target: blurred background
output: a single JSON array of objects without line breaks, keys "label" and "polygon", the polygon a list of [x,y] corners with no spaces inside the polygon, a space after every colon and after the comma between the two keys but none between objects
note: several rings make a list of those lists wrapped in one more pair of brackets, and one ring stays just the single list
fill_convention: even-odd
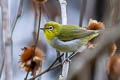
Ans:
[{"label": "blurred background", "polygon": [[[84,26],[87,26],[90,18],[103,22],[104,24],[109,23],[111,23],[108,25],[112,25],[120,22],[120,1],[118,0],[67,0],[67,10],[68,24],[72,24]],[[33,44],[34,40],[34,23],[35,17],[34,8],[32,2],[32,0],[23,0],[22,13],[21,17],[18,20],[16,24],[16,26],[13,33],[13,51],[12,60],[13,68],[12,66],[13,72],[13,79],[16,80],[24,80],[26,73],[24,70],[20,70],[19,66],[20,64],[19,62],[20,56],[18,56],[22,54],[22,52],[21,48]],[[74,78],[71,80],[109,80],[106,71],[106,63],[108,59],[109,55],[109,52],[105,50],[104,50],[106,54],[101,55],[98,59],[98,57],[95,58],[95,62],[97,62],[93,65],[92,66],[89,62],[85,68],[85,70],[80,73],[79,72],[77,73],[81,75],[81,78]],[[42,27],[43,27],[46,22],[52,20],[60,22],[61,18],[60,4],[59,3],[57,0],[48,0],[43,7],[42,20],[41,28]],[[40,31],[40,35],[37,48],[38,47],[41,48],[44,52],[46,57],[45,58],[42,69],[44,70],[45,69],[56,59],[57,55],[56,50],[54,49],[49,45],[48,45],[44,35],[42,31]],[[18,9],[20,0],[9,0],[9,11],[10,25],[12,25],[12,21],[13,22]],[[41,80],[58,80],[58,78],[61,73],[61,67],[58,68],[53,70],[42,75]],[[2,75],[2,79],[0,80],[4,80],[5,79],[5,75]],[[78,76],[77,74],[75,77]],[[31,77],[30,75],[29,78]]]}]

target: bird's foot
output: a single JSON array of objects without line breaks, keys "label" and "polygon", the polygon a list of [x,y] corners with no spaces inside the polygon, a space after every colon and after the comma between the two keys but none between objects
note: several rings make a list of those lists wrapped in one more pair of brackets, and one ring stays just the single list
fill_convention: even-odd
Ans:
[{"label": "bird's foot", "polygon": [[68,58],[64,60],[63,63],[69,62],[70,64],[71,60]]},{"label": "bird's foot", "polygon": [[89,42],[88,44],[88,48],[95,48],[95,45]]},{"label": "bird's foot", "polygon": [[71,60],[69,58],[65,61],[71,62]]}]

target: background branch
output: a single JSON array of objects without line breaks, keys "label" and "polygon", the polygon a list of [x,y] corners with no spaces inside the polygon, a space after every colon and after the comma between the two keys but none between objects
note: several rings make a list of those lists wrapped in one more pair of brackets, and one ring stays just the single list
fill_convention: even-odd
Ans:
[{"label": "background branch", "polygon": [[[45,70],[39,74],[35,76],[34,77],[27,80],[32,80],[53,69],[57,68],[58,67],[63,64],[62,63],[56,65],[55,64],[64,54],[61,55],[55,59],[55,61]],[[54,65],[55,65],[55,66]]]},{"label": "background branch", "polygon": [[12,38],[13,34],[16,24],[18,20],[21,16],[22,12],[23,0],[20,0],[19,4],[16,15],[15,14],[14,18],[12,25],[12,28],[11,26],[12,30],[11,32],[11,36]]},{"label": "background branch", "polygon": [[[73,76],[77,71],[81,71],[87,62],[88,62],[92,59],[96,57],[98,54],[99,56],[98,52],[100,52],[103,48],[104,50],[104,46],[108,44],[114,40],[116,40],[120,38],[120,34],[119,36],[120,32],[119,33],[120,26],[119,28],[120,25],[113,25],[116,26],[116,27],[108,29],[106,29],[106,30],[103,34],[99,40],[98,44],[97,42],[96,44],[96,48],[91,50],[92,49],[88,49],[83,53],[85,54],[82,54],[79,56],[80,57],[75,60],[74,61],[72,65],[71,64],[70,72],[68,80],[72,80],[71,79]],[[102,53],[101,51],[101,53],[100,56]],[[78,66],[75,66],[76,65]]]},{"label": "background branch", "polygon": [[[61,11],[62,21],[62,25],[66,25],[67,23],[67,14],[66,10],[67,2],[66,0],[59,0],[60,5],[61,7]],[[62,72],[63,73],[59,76],[59,80],[66,80],[67,78],[69,67],[69,63],[70,65],[69,61],[67,61],[63,63]],[[64,53],[64,59],[65,61],[66,57],[68,57],[67,53]]]},{"label": "background branch", "polygon": [[1,0],[2,14],[2,20],[3,24],[2,25],[3,33],[3,37],[5,41],[4,40],[5,49],[3,49],[5,53],[4,55],[5,59],[5,80],[13,80],[13,75],[12,60],[12,48],[11,44],[12,46],[11,39],[11,34],[10,36],[11,32],[11,29],[9,23],[9,16],[8,5],[8,1],[6,0]]},{"label": "background branch", "polygon": [[80,15],[79,26],[82,27],[83,21],[84,16],[87,4],[86,6],[87,2],[87,0],[81,0],[80,9]]},{"label": "background branch", "polygon": [[[32,57],[32,62],[33,60],[34,55],[35,57],[35,51],[38,43],[40,30],[41,22],[41,17],[42,19],[41,15],[42,11],[40,5],[39,8],[39,18],[38,22],[39,20],[38,27],[37,31],[38,30],[37,32],[37,36],[35,42],[34,47],[33,51],[34,49],[34,53]],[[28,74],[29,76],[29,70],[26,75],[25,80],[27,80]],[[34,74],[33,76],[35,76]]]},{"label": "background branch", "polygon": [[70,59],[71,59],[77,54],[79,53],[74,53],[74,55],[72,55],[72,54],[68,57],[61,63],[59,63],[55,65],[56,62],[60,60],[59,59],[65,54],[63,52],[63,54],[56,58],[56,60],[45,70],[39,74],[35,76],[32,78],[31,78],[27,80],[32,80],[40,76],[41,76],[47,72],[48,72],[59,67],[64,64],[64,63]]},{"label": "background branch", "polygon": [[0,70],[0,80],[1,78],[4,66],[4,59],[5,61],[4,56],[4,48],[3,35],[3,28],[2,24],[3,26],[2,15],[2,8],[0,3],[0,57],[1,55],[0,63],[1,61]]}]

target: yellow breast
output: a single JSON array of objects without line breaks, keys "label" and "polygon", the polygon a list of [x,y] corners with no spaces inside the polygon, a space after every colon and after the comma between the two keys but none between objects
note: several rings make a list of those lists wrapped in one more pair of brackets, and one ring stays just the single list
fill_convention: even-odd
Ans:
[{"label": "yellow breast", "polygon": [[48,42],[52,40],[55,36],[56,35],[52,32],[48,30],[47,30],[45,31],[44,32],[45,36]]}]

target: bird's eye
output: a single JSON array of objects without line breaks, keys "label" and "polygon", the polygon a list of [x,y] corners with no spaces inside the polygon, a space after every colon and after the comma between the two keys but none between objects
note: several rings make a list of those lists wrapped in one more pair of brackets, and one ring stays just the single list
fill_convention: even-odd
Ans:
[{"label": "bird's eye", "polygon": [[49,26],[49,30],[53,30],[53,26]]}]

